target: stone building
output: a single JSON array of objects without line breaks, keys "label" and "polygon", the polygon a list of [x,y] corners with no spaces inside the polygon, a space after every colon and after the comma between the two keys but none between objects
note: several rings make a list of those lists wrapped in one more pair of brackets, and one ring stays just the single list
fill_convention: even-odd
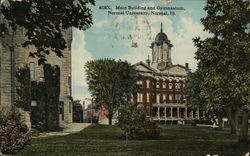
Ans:
[{"label": "stone building", "polygon": [[[15,87],[16,89],[16,85],[15,74],[19,68],[23,68],[26,64],[30,69],[31,79],[35,81],[44,81],[43,67],[37,64],[37,58],[33,58],[29,57],[29,52],[34,51],[35,47],[30,46],[25,48],[22,47],[22,44],[25,40],[25,30],[22,28],[18,28],[16,32],[9,31],[5,37],[6,38],[0,38],[0,113],[4,113],[12,110],[15,102],[16,92]],[[61,112],[60,113],[60,119],[66,122],[72,122],[72,104],[69,98],[71,95],[71,51],[72,33],[71,29],[64,33],[67,44],[67,48],[63,52],[64,57],[62,58],[57,57],[55,54],[51,54],[46,58],[48,63],[52,65],[58,65],[60,68],[60,108]]]},{"label": "stone building", "polygon": [[172,64],[171,54],[171,50],[173,46],[167,36],[163,31],[161,26],[161,31],[156,35],[155,40],[150,47],[152,50],[152,62],[147,58],[146,63],[142,62],[139,62],[133,66],[143,75],[143,80],[137,83],[142,86],[142,91],[138,93],[136,97],[131,100],[136,103],[138,108],[145,111],[147,116],[152,118],[155,121],[166,123],[170,122],[183,123],[188,120],[192,120],[199,119],[205,117],[205,113],[197,109],[191,109],[186,105],[187,101],[184,88],[185,84],[189,71],[188,63],[185,63],[185,66],[177,64]]}]

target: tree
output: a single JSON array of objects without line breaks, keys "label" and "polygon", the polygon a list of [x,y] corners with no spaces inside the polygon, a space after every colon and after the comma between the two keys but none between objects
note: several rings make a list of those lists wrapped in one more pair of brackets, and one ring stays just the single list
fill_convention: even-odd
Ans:
[{"label": "tree", "polygon": [[86,63],[87,82],[89,87],[89,91],[90,91],[93,97],[96,104],[96,109],[103,108],[107,111],[106,115],[109,120],[110,126],[112,123],[113,114],[116,112],[121,105],[128,103],[128,99],[137,92],[138,86],[134,83],[140,79],[140,75],[128,62],[119,60],[117,61],[113,59],[102,59],[100,60],[90,61]]},{"label": "tree", "polygon": [[80,100],[74,100],[73,103],[73,122],[83,122],[83,108],[80,102]]},{"label": "tree", "polygon": [[187,81],[185,90],[188,97],[189,98],[188,103],[189,106],[205,110],[212,117],[212,119],[215,115],[218,120],[218,125],[220,130],[222,129],[222,125],[223,121],[222,121],[224,114],[225,116],[225,111],[222,105],[223,104],[222,100],[218,100],[217,96],[218,94],[221,98],[223,92],[219,90],[217,94],[217,89],[221,89],[222,88],[217,86],[215,87],[210,86],[204,87],[205,86],[202,87],[204,81],[204,77],[202,71],[198,69],[198,70],[193,73],[189,73],[189,75]]},{"label": "tree", "polygon": [[194,39],[195,45],[198,49],[196,53],[196,58],[198,61],[198,68],[203,72],[203,80],[201,86],[201,95],[211,102],[209,104],[217,104],[219,107],[229,111],[228,116],[230,120],[231,124],[236,120],[231,116],[234,111],[242,110],[242,115],[239,121],[239,142],[244,143],[248,142],[248,122],[249,114],[250,92],[250,70],[249,66],[250,58],[249,32],[250,12],[249,8],[250,4],[250,1],[234,0],[208,0],[205,9],[208,13],[205,18],[201,19],[201,21],[204,26],[204,30],[210,32],[213,36],[203,40],[198,37]]},{"label": "tree", "polygon": [[130,103],[123,105],[119,110],[118,121],[118,125],[124,132],[124,136],[126,136],[126,139],[147,139],[158,138],[160,135],[160,128],[153,122],[148,119],[143,111],[138,109],[134,103]]},{"label": "tree", "polygon": [[60,2],[52,0],[23,0],[19,1],[15,0],[5,0],[0,6],[0,36],[4,37],[7,34],[13,30],[15,31],[18,27],[22,27],[26,29],[25,37],[26,36],[28,40],[23,43],[23,47],[26,47],[30,45],[34,45],[37,50],[32,52],[30,52],[30,56],[39,58],[39,64],[46,62],[45,56],[53,52],[59,57],[63,57],[62,50],[67,47],[65,39],[63,34],[68,28],[75,27],[84,30],[90,27],[92,23],[92,17],[91,10],[87,6],[88,3],[94,5],[94,0],[60,0]]}]

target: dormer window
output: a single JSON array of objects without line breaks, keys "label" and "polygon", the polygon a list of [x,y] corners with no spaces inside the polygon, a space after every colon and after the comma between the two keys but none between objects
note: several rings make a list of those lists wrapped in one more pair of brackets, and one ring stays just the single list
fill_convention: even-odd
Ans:
[{"label": "dormer window", "polygon": [[181,87],[181,84],[180,83],[176,83],[175,86],[175,90],[180,91]]},{"label": "dormer window", "polygon": [[156,84],[156,88],[160,89],[158,88],[160,88],[160,83],[158,81]]},{"label": "dormer window", "polygon": [[166,88],[166,83],[164,81],[162,84],[162,88]]},{"label": "dormer window", "polygon": [[172,90],[173,85],[174,84],[170,83],[167,85],[169,86],[169,90]]}]

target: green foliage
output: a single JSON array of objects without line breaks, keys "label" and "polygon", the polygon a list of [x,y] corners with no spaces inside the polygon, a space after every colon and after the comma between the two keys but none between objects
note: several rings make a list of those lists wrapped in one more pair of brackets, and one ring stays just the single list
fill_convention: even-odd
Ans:
[{"label": "green foliage", "polygon": [[158,138],[160,135],[160,128],[154,123],[147,119],[145,113],[142,111],[137,109],[135,105],[131,103],[131,104],[124,105],[119,111],[118,122],[118,126],[124,131],[124,135],[130,139],[147,139]]},{"label": "green foliage", "polygon": [[18,70],[16,74],[16,79],[18,83],[18,87],[16,89],[18,97],[15,104],[17,107],[22,108],[26,111],[30,111],[31,93],[31,88],[30,72],[28,66],[26,66],[23,68]]},{"label": "green foliage", "polygon": [[237,99],[239,107],[245,106],[249,104],[250,94],[250,71],[249,67],[250,57],[249,34],[249,26],[250,18],[249,1],[236,0],[238,1],[230,0],[225,1],[223,0],[212,0],[207,2],[205,9],[208,13],[207,17],[201,20],[206,30],[214,34],[214,36],[201,41],[200,38],[195,38],[194,43],[198,49],[196,53],[196,58],[198,61],[198,67],[203,77],[203,80],[201,84],[201,94],[208,102],[224,104],[229,103],[233,99]]},{"label": "green foliage", "polygon": [[192,73],[191,72],[189,73],[185,88],[186,94],[189,100],[188,101],[188,105],[194,107],[202,108],[206,107],[204,106],[206,102],[201,96],[201,90],[200,86],[202,81],[202,76],[198,69],[196,72]]},{"label": "green foliage", "polygon": [[89,87],[89,91],[90,91],[96,103],[97,109],[101,108],[105,108],[108,112],[107,116],[110,120],[120,106],[127,103],[129,98],[138,91],[138,86],[134,83],[141,78],[140,75],[128,62],[119,60],[117,61],[113,59],[100,59],[102,60],[88,61],[85,66],[87,75],[87,82]]},{"label": "green foliage", "polygon": [[[202,76],[202,80],[200,84],[200,96],[206,100],[206,107],[210,110],[222,112],[228,111],[231,115],[230,111],[235,112],[241,109],[248,112],[250,107],[250,70],[249,66],[250,58],[249,29],[250,17],[250,1],[236,0],[208,0],[205,9],[208,13],[205,18],[201,19],[202,24],[204,25],[204,29],[213,34],[213,36],[203,40],[198,37],[193,40],[197,48],[196,57],[198,61],[198,69]],[[240,140],[247,140],[248,127],[243,125],[240,129],[240,137],[244,132],[244,138],[240,138]],[[230,123],[234,123],[234,117],[228,116],[230,120]],[[247,124],[248,115],[245,115],[246,119],[244,124]]]},{"label": "green foliage", "polygon": [[74,100],[73,103],[73,122],[83,122],[83,108],[80,102],[80,100]]},{"label": "green foliage", "polygon": [[211,128],[203,126],[202,127],[198,126],[178,125],[161,125],[161,139],[142,140],[132,140],[130,141],[122,140],[118,137],[123,133],[119,127],[113,126],[93,124],[82,131],[81,132],[64,136],[55,136],[43,138],[35,138],[31,140],[31,144],[21,151],[17,153],[17,156],[54,156],[59,154],[64,156],[81,155],[95,155],[100,156],[104,155],[127,156],[200,156],[210,155],[229,156],[242,156],[246,154],[248,150],[248,145],[240,145],[235,144],[237,137],[234,135],[229,134],[228,130],[216,131]]},{"label": "green foliage", "polygon": [[[53,67],[48,64],[44,64],[44,82],[30,81],[29,69],[26,67],[18,71],[16,75],[17,80],[19,83],[17,90],[18,99],[16,102],[16,106],[30,112],[31,114],[31,121],[32,125],[37,127],[40,130],[45,131],[50,131],[58,129],[59,125],[59,112],[58,108],[59,104],[60,86],[60,70],[58,66]],[[31,106],[31,101],[33,100],[37,102],[37,106]]]},{"label": "green foliage", "polygon": [[45,110],[45,119],[46,127],[45,125],[46,130],[51,131],[59,128],[59,104],[60,86],[60,68],[57,66],[52,67],[51,65],[47,64],[45,64],[44,67],[44,71],[45,87],[46,93]]},{"label": "green foliage", "polygon": [[6,22],[0,23],[0,36],[3,36],[10,27],[16,31],[17,26],[25,28],[27,30],[25,34],[28,39],[22,46],[26,47],[30,45],[34,45],[38,50],[29,54],[34,57],[39,57],[39,63],[44,63],[45,59],[46,61],[44,54],[48,54],[53,52],[59,57],[63,57],[62,50],[67,47],[65,39],[62,34],[71,27],[75,27],[84,30],[90,27],[92,23],[92,14],[91,10],[87,7],[88,3],[94,5],[94,0],[61,0],[59,4],[58,1],[50,0],[25,0],[19,1],[9,0],[0,5],[0,15],[4,15],[3,16]]}]

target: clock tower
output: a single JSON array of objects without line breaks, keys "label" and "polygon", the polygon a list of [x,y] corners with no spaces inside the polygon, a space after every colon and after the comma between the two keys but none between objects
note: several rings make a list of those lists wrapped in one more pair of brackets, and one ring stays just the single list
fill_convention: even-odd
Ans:
[{"label": "clock tower", "polygon": [[171,67],[172,66],[171,55],[171,49],[173,46],[165,33],[163,32],[162,27],[162,22],[161,24],[161,28],[160,32],[156,35],[155,40],[151,45],[150,47],[152,50],[152,62],[151,67],[156,68],[161,71],[165,70],[167,67]]}]

